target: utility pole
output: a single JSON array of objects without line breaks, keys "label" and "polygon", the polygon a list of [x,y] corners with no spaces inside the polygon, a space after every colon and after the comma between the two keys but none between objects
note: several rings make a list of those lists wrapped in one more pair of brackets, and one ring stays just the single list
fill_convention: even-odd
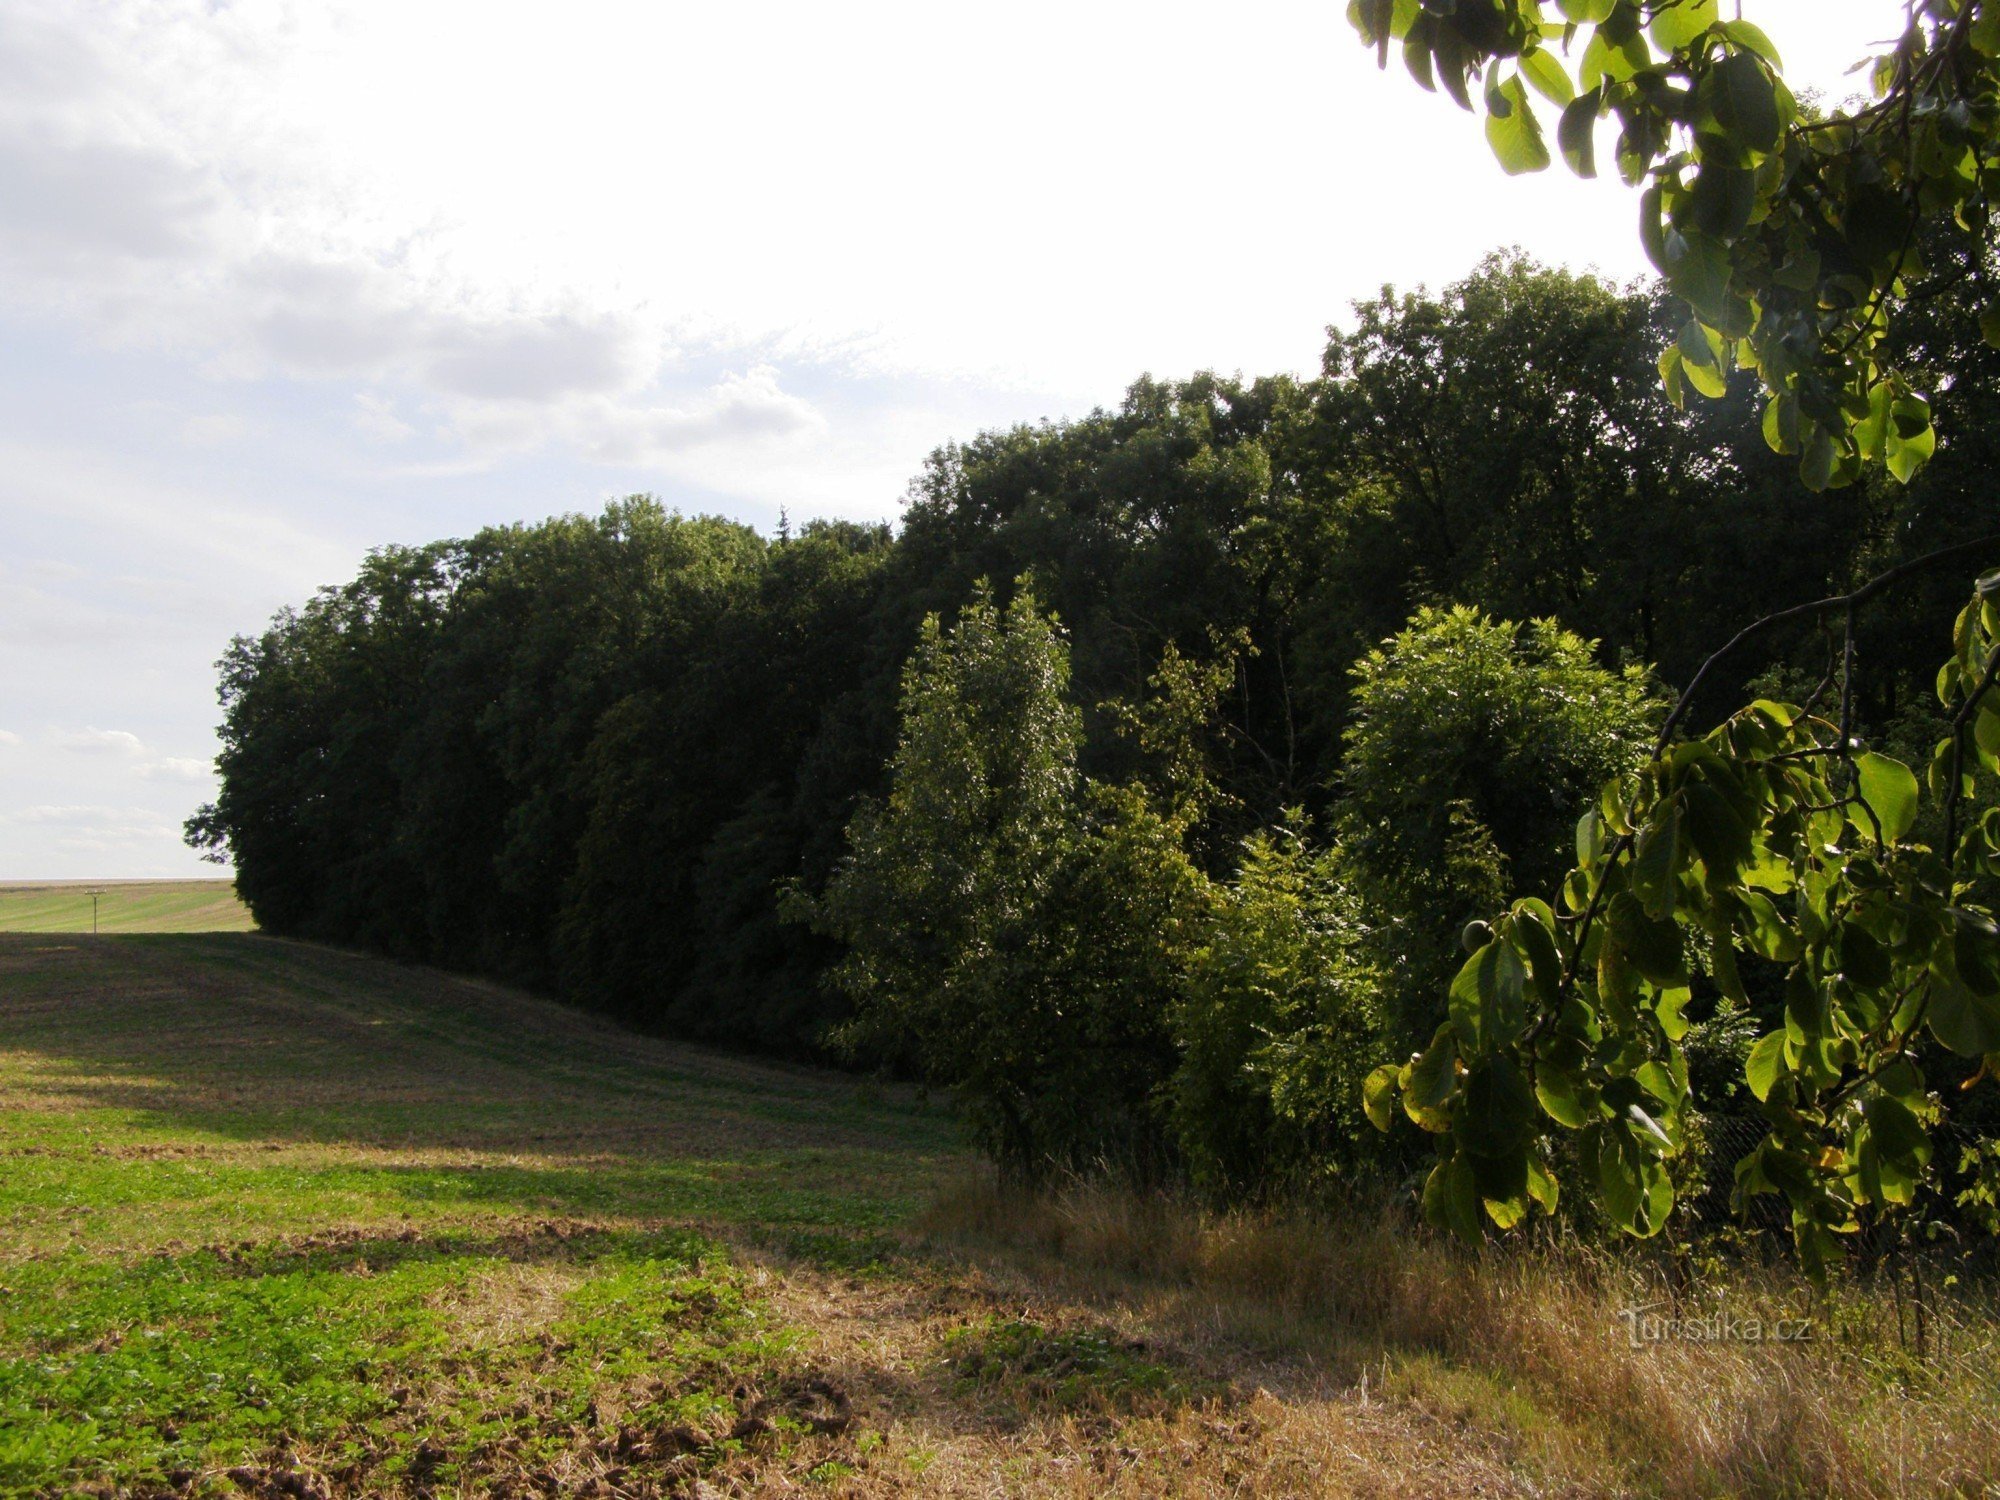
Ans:
[{"label": "utility pole", "polygon": [[107,892],[102,888],[88,888],[85,893],[89,895],[92,901],[92,934],[96,935],[98,931],[98,916],[99,898]]}]

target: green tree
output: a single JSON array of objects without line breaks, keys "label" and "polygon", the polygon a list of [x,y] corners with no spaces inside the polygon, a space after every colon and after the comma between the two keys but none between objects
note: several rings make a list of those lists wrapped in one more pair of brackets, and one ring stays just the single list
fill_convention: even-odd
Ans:
[{"label": "green tree", "polygon": [[1516,627],[1464,606],[1420,609],[1406,629],[1358,662],[1335,830],[1350,869],[1385,929],[1383,947],[1403,1031],[1416,1038],[1430,1034],[1459,930],[1516,890],[1550,889],[1567,866],[1574,821],[1605,780],[1642,758],[1655,713],[1643,671],[1611,672],[1596,664],[1589,644],[1547,620]]},{"label": "green tree", "polygon": [[[1182,850],[1189,804],[1171,794],[1164,810],[1139,788],[1089,782],[1078,773],[1082,717],[1069,700],[1068,645],[1023,581],[1004,610],[982,586],[949,629],[931,615],[903,675],[899,733],[886,798],[862,804],[849,827],[850,851],[819,898],[799,900],[799,913],[846,945],[834,974],[857,1006],[844,1040],[863,1055],[905,1058],[927,1078],[958,1091],[980,1141],[1011,1174],[1035,1175],[1053,1164],[1113,1156],[1144,1167],[1158,1138],[1154,1092],[1172,1066],[1167,1014],[1204,885]],[[1182,720],[1171,699],[1192,679],[1167,665],[1167,709],[1137,716],[1148,725]]]},{"label": "green tree", "polygon": [[1358,1101],[1362,1079],[1381,1057],[1392,1051],[1368,907],[1343,873],[1337,849],[1312,847],[1298,821],[1248,838],[1236,873],[1212,891],[1199,945],[1188,963],[1184,997],[1173,1013],[1177,1058],[1170,1089],[1175,1140],[1196,1182],[1218,1195],[1264,1195],[1361,1163],[1367,1150]]},{"label": "green tree", "polygon": [[[1845,1230],[1912,1206],[1934,1174],[1935,1076],[1972,1057],[1983,1076],[2000,1053],[2000,936],[1989,887],[2000,827],[1967,816],[1977,768],[2000,769],[2000,713],[1988,696],[2000,666],[2000,579],[1988,574],[1959,620],[1937,690],[1951,719],[1927,777],[1940,824],[1935,846],[1916,840],[1922,788],[1905,764],[1856,744],[1851,716],[1856,612],[1904,569],[1860,587],[1768,618],[1844,618],[1837,711],[1759,701],[1701,740],[1672,740],[1691,699],[1684,694],[1644,769],[1606,787],[1599,810],[1585,816],[1559,906],[1522,900],[1468,942],[1474,951],[1449,987],[1449,1016],[1420,1055],[1372,1074],[1363,1092],[1370,1115],[1386,1129],[1396,1106],[1441,1142],[1423,1198],[1433,1216],[1472,1236],[1487,1218],[1505,1228],[1556,1196],[1542,1141],[1546,1121],[1573,1132],[1584,1171],[1611,1220],[1636,1235],[1657,1233],[1674,1205],[1667,1159],[1680,1147],[1692,1101],[1684,1051],[1693,951],[1722,995],[1745,1002],[1745,964],[1769,962],[1782,970],[1783,1018],[1751,1049],[1746,1072],[1770,1133],[1737,1167],[1738,1197],[1782,1193],[1806,1264],[1822,1267]],[[1767,391],[1765,433],[1815,487],[1851,482],[1872,462],[1907,480],[1933,447],[1929,405],[1885,359],[1893,318],[1920,273],[1923,230],[1952,223],[1983,244],[2000,106],[2000,9],[1977,0],[1913,0],[1897,48],[1875,64],[1876,105],[1823,120],[1803,117],[1778,79],[1769,40],[1707,0],[1562,0],[1563,25],[1548,23],[1537,0],[1444,5],[1358,0],[1349,13],[1380,52],[1399,41],[1421,82],[1434,79],[1468,107],[1467,78],[1484,74],[1489,138],[1509,171],[1547,165],[1527,86],[1561,105],[1564,154],[1588,172],[1591,123],[1604,112],[1620,120],[1620,171],[1648,184],[1641,234],[1693,317],[1660,362],[1669,394],[1722,394],[1735,367],[1754,368]],[[1576,83],[1546,43],[1584,41]]]}]

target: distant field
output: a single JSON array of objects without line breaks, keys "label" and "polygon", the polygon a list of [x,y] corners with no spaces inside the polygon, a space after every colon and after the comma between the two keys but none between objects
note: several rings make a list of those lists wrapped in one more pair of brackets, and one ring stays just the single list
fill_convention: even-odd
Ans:
[{"label": "distant field", "polygon": [[254,930],[255,922],[236,894],[232,881],[214,880],[118,882],[0,882],[0,932],[49,933],[89,933],[92,929],[92,901],[87,892],[94,888],[103,892],[98,901],[99,933],[164,933],[243,932]]}]

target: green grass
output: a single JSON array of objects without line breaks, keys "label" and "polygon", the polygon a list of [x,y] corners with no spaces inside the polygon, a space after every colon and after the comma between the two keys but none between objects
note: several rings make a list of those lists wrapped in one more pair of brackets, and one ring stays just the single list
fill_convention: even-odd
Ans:
[{"label": "green grass", "polygon": [[93,917],[90,890],[98,889],[97,930],[104,934],[137,933],[247,932],[254,929],[254,921],[229,880],[123,882],[0,883],[0,932],[47,933],[90,933]]},{"label": "green grass", "polygon": [[170,1490],[220,1494],[554,1491],[617,1467],[660,1489],[775,1455],[836,1478],[861,1458],[794,1358],[800,1335],[762,1305],[740,1249],[765,1242],[851,1272],[879,1263],[884,1228],[904,1221],[955,1162],[948,1119],[834,1075],[750,1063],[644,1040],[497,988],[255,935],[0,938],[0,1495]]}]

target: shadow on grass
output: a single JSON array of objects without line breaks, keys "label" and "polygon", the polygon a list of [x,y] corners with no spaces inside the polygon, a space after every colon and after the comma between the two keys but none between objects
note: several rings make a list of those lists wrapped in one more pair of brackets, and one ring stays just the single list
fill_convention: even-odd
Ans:
[{"label": "shadow on grass", "polygon": [[[0,1085],[15,1107],[0,1115],[0,1153],[17,1163],[0,1201],[46,1208],[65,1195],[135,1203],[225,1191],[342,1200],[365,1212],[417,1207],[871,1229],[917,1205],[955,1158],[951,1118],[842,1074],[761,1062],[624,1032],[596,1018],[503,988],[334,950],[253,935],[208,934],[64,938],[0,935]],[[255,1148],[324,1148],[331,1157],[260,1159]],[[184,1171],[130,1172],[143,1160]]]}]

